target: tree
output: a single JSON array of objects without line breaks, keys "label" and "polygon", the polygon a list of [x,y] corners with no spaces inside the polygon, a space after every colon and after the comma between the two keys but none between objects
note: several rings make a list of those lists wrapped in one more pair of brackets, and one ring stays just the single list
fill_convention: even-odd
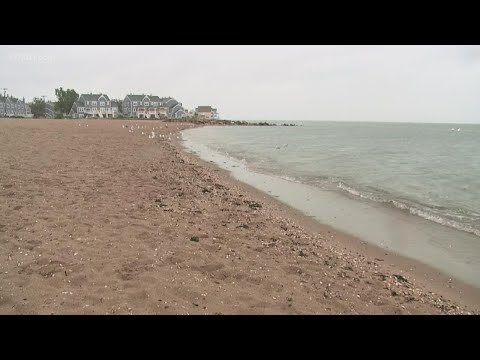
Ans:
[{"label": "tree", "polygon": [[118,108],[118,112],[121,113],[123,113],[123,101],[119,99],[114,99],[113,98],[112,103],[116,103]]},{"label": "tree", "polygon": [[31,111],[35,118],[41,117],[45,116],[45,102],[43,99],[39,98],[34,98],[34,99],[30,107],[31,107]]},{"label": "tree", "polygon": [[73,105],[73,103],[77,100],[79,95],[76,93],[74,89],[70,89],[64,90],[61,86],[59,89],[55,89],[55,96],[56,94],[58,100],[56,104],[55,105],[55,110],[63,114],[68,114]]}]

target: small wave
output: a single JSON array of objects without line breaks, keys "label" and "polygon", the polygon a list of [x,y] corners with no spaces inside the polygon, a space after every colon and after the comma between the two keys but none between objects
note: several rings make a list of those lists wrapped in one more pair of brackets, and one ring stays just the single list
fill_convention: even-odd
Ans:
[{"label": "small wave", "polygon": [[280,175],[282,176],[278,176],[282,179],[292,182],[297,182],[299,181],[295,178],[290,176],[284,175]]},{"label": "small wave", "polygon": [[[422,209],[413,205],[398,200],[388,199],[381,199],[374,195],[369,193],[360,191],[339,181],[337,187],[344,191],[348,192],[350,194],[361,198],[370,200],[381,203],[389,204],[400,210],[406,211],[411,214],[418,216],[430,221],[459,230],[471,233],[477,236],[480,236],[480,229],[477,228],[469,224],[456,221],[434,213],[432,209]],[[461,219],[466,217],[464,216],[454,215],[454,217]],[[443,207],[435,207],[441,209],[447,209]],[[447,216],[452,214],[447,212]]]},{"label": "small wave", "polygon": [[378,202],[383,202],[380,200],[372,194],[370,194],[366,192],[362,192],[352,187],[347,185],[342,182],[337,183],[337,187],[351,194],[359,197],[362,198]]},{"label": "small wave", "polygon": [[467,232],[475,234],[476,236],[480,236],[480,229],[477,229],[470,225],[462,223],[449,219],[447,219],[439,215],[434,214],[414,207],[411,207],[402,203],[396,201],[392,201],[396,206],[402,209],[406,210],[411,214],[413,214],[442,225],[446,226]]}]

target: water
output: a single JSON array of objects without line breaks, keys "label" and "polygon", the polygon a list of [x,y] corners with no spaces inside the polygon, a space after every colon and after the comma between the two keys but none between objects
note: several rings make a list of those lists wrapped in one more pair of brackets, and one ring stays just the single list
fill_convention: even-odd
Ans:
[{"label": "water", "polygon": [[[215,161],[224,167],[231,161],[241,161],[235,165],[230,164],[230,170],[236,170],[237,176],[271,194],[275,192],[280,199],[315,217],[320,221],[351,233],[373,243],[425,262],[480,287],[480,125],[457,125],[439,124],[354,123],[328,122],[303,122],[301,127],[207,127],[184,132],[187,146],[198,151],[202,145],[203,157],[216,155]],[[247,170],[257,175],[245,176]]]}]

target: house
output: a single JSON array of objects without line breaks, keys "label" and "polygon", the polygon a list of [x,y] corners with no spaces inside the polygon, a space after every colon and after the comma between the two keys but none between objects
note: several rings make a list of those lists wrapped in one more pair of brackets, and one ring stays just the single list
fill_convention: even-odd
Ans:
[{"label": "house", "polygon": [[26,104],[24,99],[22,100],[9,96],[5,97],[0,97],[0,112],[1,116],[8,116],[33,117],[30,106]]},{"label": "house", "polygon": [[55,119],[55,103],[48,101],[50,102],[46,102],[45,105],[44,117],[53,119],[54,117]]},{"label": "house", "polygon": [[187,114],[181,103],[170,97],[162,98],[152,95],[140,95],[128,94],[123,101],[123,112],[126,117],[147,118],[170,118],[177,119],[185,117]]},{"label": "house", "polygon": [[68,115],[73,118],[84,118],[91,117],[110,118],[117,117],[118,113],[118,107],[112,106],[111,102],[109,98],[106,94],[81,94],[78,99],[74,103]]},{"label": "house", "polygon": [[130,94],[125,96],[122,104],[122,108],[124,116],[128,117],[145,118],[158,118],[167,117],[168,113],[167,108],[165,108],[162,101],[158,96],[150,95],[138,95]]},{"label": "house", "polygon": [[179,119],[183,118],[187,116],[187,111],[183,108],[182,104],[173,98],[169,97],[166,98],[162,98],[162,103],[163,101],[164,106],[167,110],[168,117],[172,119]]},{"label": "house", "polygon": [[210,120],[211,119],[216,119],[220,118],[218,116],[217,109],[213,108],[210,106],[198,106],[195,110],[195,115],[201,118]]}]

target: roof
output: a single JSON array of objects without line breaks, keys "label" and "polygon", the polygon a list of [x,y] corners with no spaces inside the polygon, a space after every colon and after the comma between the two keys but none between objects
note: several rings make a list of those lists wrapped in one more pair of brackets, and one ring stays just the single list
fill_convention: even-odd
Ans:
[{"label": "roof", "polygon": [[210,107],[212,106],[199,106],[196,108],[196,112],[215,112],[216,110],[217,109]]},{"label": "roof", "polygon": [[146,95],[139,95],[129,94],[125,97],[127,97],[132,101],[142,101],[145,96]]},{"label": "roof", "polygon": [[79,98],[82,97],[87,101],[98,101],[98,100],[102,95],[108,100],[106,101],[110,101],[109,97],[105,94],[81,94]]},{"label": "roof", "polygon": [[9,102],[16,103],[18,100],[18,102],[23,103],[23,101],[19,99],[7,96],[5,99],[5,97],[1,96],[3,97],[0,97],[0,101],[5,102],[6,99],[9,100],[11,101]]},{"label": "roof", "polygon": [[54,109],[55,104],[51,102],[46,102],[45,105],[45,109],[49,109],[48,110]]},{"label": "roof", "polygon": [[163,105],[168,107],[171,108],[172,108],[178,104],[178,103],[179,102],[172,98],[162,98]]},{"label": "roof", "polygon": [[161,102],[161,100],[159,96],[153,95],[143,95],[127,94],[128,98],[133,101],[141,101],[146,97],[148,97],[149,98],[151,102]]},{"label": "roof", "polygon": [[161,102],[161,100],[159,96],[155,96],[151,95],[153,96],[149,96],[150,100],[154,102]]}]

